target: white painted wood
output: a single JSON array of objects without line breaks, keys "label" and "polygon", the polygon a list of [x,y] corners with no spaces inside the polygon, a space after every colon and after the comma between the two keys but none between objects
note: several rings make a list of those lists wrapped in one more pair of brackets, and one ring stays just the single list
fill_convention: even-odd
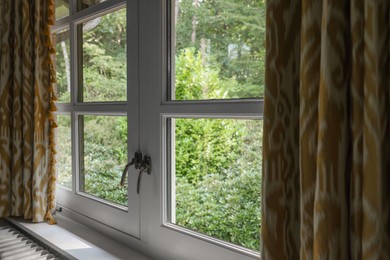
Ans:
[{"label": "white painted wood", "polygon": [[[137,174],[134,169],[129,169],[128,182],[128,207],[120,206],[81,192],[80,183],[80,162],[81,155],[79,151],[79,145],[80,143],[78,115],[123,115],[127,116],[128,124],[128,158],[130,162],[133,155],[139,148],[138,131],[139,133],[138,120],[138,38],[133,36],[138,34],[138,0],[110,0],[78,12],[76,12],[76,1],[71,1],[71,12],[69,16],[60,20],[54,28],[56,30],[66,27],[70,28],[71,78],[71,102],[68,104],[57,104],[58,114],[71,114],[72,124],[72,179],[72,190],[58,186],[57,193],[57,199],[58,203],[79,213],[113,228],[124,232],[133,237],[139,237],[139,196],[136,191]],[[77,25],[125,7],[127,11],[127,55],[128,59],[127,66],[127,102],[80,102],[78,87],[81,87],[80,80],[77,76],[83,65],[78,63],[79,59],[79,48],[81,48],[79,36],[77,32]]]}]

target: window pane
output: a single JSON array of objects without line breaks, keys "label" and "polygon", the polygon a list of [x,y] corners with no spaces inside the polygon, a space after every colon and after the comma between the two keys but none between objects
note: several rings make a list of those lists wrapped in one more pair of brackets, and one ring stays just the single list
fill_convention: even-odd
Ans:
[{"label": "window pane", "polygon": [[56,0],[55,3],[55,15],[57,20],[67,16],[69,16],[69,0]]},{"label": "window pane", "polygon": [[78,0],[78,10],[82,10],[98,4],[107,1],[105,0]]},{"label": "window pane", "polygon": [[175,224],[222,240],[240,245],[256,251],[260,250],[260,207],[261,185],[261,169],[262,155],[261,151],[262,137],[262,120],[216,119],[171,119],[172,124],[173,138],[171,146],[174,150],[173,154],[171,174],[171,197],[170,221]]},{"label": "window pane", "polygon": [[172,22],[173,33],[172,45],[174,79],[171,98],[178,100],[232,99],[233,98],[258,98],[263,96],[264,86],[265,31],[265,0],[212,0],[208,1],[194,0],[172,0],[174,12]]},{"label": "window pane", "polygon": [[82,50],[83,76],[83,83],[82,96],[84,102],[126,101],[127,97],[126,84],[127,80],[126,59],[126,10],[123,9],[118,11],[96,18],[82,24],[83,36]]},{"label": "window pane", "polygon": [[120,183],[122,172],[127,162],[127,116],[102,116],[86,115],[79,117],[82,135],[82,144],[81,155],[82,159],[81,172],[81,190],[87,193],[106,200],[119,204],[127,206],[127,189],[121,186]]},{"label": "window pane", "polygon": [[72,158],[71,153],[72,155],[71,148],[71,119],[70,115],[57,115],[57,122],[58,126],[57,131],[57,135],[56,150],[61,152],[56,153],[58,179],[57,182],[61,185],[66,187],[72,189]]},{"label": "window pane", "polygon": [[60,31],[56,33],[56,53],[55,57],[56,71],[57,83],[56,85],[58,97],[59,98],[58,102],[65,103],[70,103],[70,53],[69,32],[69,28],[65,29]]}]

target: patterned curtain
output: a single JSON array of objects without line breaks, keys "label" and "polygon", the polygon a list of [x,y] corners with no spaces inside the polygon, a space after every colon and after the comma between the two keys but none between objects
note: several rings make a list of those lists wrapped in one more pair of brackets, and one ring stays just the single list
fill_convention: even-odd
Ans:
[{"label": "patterned curtain", "polygon": [[267,0],[267,36],[266,85],[264,109],[264,148],[262,232],[261,259],[390,259],[390,89],[390,14],[389,0],[293,0],[289,1]]},{"label": "patterned curtain", "polygon": [[9,216],[21,216],[34,222],[46,220],[52,223],[54,222],[50,213],[54,207],[55,179],[54,165],[55,161],[54,135],[55,119],[52,113],[55,109],[54,100],[56,99],[53,88],[54,78],[53,64],[50,55],[54,53],[50,38],[50,27],[54,22],[54,1],[46,0],[0,0],[0,105],[0,217]]}]

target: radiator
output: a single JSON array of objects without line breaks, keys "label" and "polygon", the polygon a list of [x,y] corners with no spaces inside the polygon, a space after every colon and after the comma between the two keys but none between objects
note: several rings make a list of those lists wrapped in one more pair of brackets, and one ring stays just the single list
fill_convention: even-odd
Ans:
[{"label": "radiator", "polygon": [[40,245],[36,242],[29,238],[25,235],[6,222],[2,223],[0,221],[0,260],[29,260],[52,259],[62,259],[56,256]]}]

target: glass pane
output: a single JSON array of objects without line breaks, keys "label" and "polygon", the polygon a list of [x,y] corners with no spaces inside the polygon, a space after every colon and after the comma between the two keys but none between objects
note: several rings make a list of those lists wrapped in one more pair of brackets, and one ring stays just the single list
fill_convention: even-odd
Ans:
[{"label": "glass pane", "polygon": [[63,18],[67,16],[69,16],[69,1],[71,0],[56,0],[55,3],[55,12],[56,20]]},{"label": "glass pane", "polygon": [[173,35],[172,44],[174,80],[171,96],[172,99],[181,100],[228,99],[239,98],[258,98],[263,96],[264,88],[265,29],[265,0],[211,0],[207,1],[195,0],[172,0],[174,16],[172,20]]},{"label": "glass pane", "polygon": [[127,161],[127,116],[104,116],[86,115],[79,117],[81,123],[82,135],[82,146],[81,153],[82,157],[81,174],[81,190],[87,193],[106,200],[122,205],[127,205],[127,188],[121,186],[120,183],[122,173]]},{"label": "glass pane", "polygon": [[82,50],[83,52],[82,58],[83,68],[83,102],[127,101],[126,81],[127,83],[126,56],[126,10],[123,9],[118,11],[96,18],[82,24],[83,36]]},{"label": "glass pane", "polygon": [[78,10],[82,10],[98,4],[107,1],[105,0],[78,0]]},{"label": "glass pane", "polygon": [[56,41],[56,53],[55,58],[57,83],[56,85],[57,93],[59,99],[58,102],[65,103],[70,103],[70,49],[69,32],[69,28],[65,29],[60,31],[55,34],[56,36],[55,43]]},{"label": "glass pane", "polygon": [[260,250],[260,220],[262,147],[262,120],[216,119],[171,119],[172,124],[173,138],[171,147],[174,148],[171,173],[171,197],[170,221],[175,224],[229,242],[237,244],[256,251]]},{"label": "glass pane", "polygon": [[71,148],[71,119],[70,115],[57,115],[57,125],[58,123],[57,133],[56,150],[61,152],[56,153],[57,167],[57,172],[58,176],[57,179],[57,183],[68,188],[72,189],[72,158],[71,153],[72,155]]}]

